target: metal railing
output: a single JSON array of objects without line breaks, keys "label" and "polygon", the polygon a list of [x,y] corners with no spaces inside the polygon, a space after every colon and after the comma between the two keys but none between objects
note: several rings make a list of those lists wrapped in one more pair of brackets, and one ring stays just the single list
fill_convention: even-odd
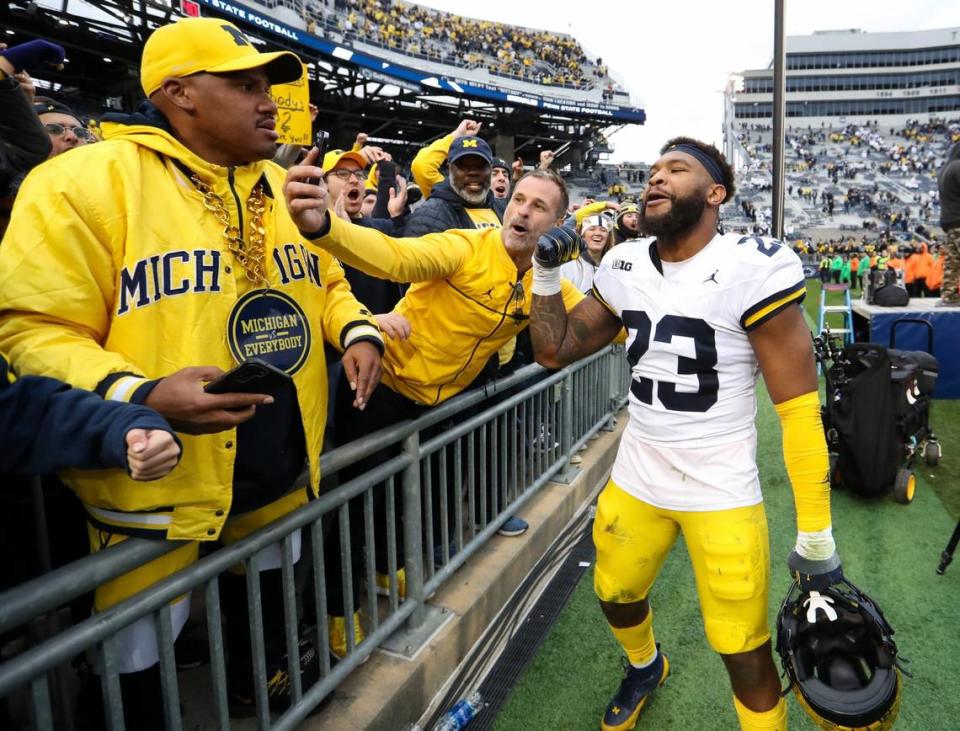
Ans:
[{"label": "metal railing", "polygon": [[[609,424],[628,398],[629,368],[620,346],[612,346],[554,373],[533,364],[483,388],[472,390],[436,407],[414,421],[401,422],[323,455],[322,474],[331,475],[392,445],[396,455],[236,543],[218,549],[124,601],[35,644],[0,664],[0,699],[16,696],[30,707],[33,727],[42,731],[71,726],[72,713],[51,704],[51,681],[60,682],[64,667],[83,653],[96,657],[107,729],[125,729],[115,635],[147,615],[155,622],[166,729],[182,729],[171,603],[191,591],[204,600],[213,722],[218,729],[230,729],[225,648],[218,577],[238,563],[245,568],[256,719],[260,728],[292,729],[384,641],[399,630],[412,634],[428,620],[426,600],[521,506],[569,465],[570,458],[588,439]],[[183,545],[179,542],[131,538],[0,594],[0,636],[60,607],[100,585]],[[328,586],[324,560],[324,538],[337,521],[345,617],[353,616],[355,586],[359,586],[367,636],[358,645],[348,630],[346,657],[332,664],[327,626]],[[262,609],[265,601],[282,601],[291,706],[271,721]],[[258,564],[267,548],[280,546],[282,597],[262,595]],[[299,642],[310,633],[303,623],[315,623],[315,684],[302,686]],[[377,598],[374,558],[378,541],[387,541],[390,596]],[[313,594],[313,616],[298,619],[297,578],[311,577],[303,594]],[[294,535],[303,528],[308,533],[307,561],[295,567]],[[398,591],[397,530],[402,531],[402,563],[406,580],[406,596]],[[375,496],[386,512],[386,535],[374,535]],[[350,501],[362,502],[362,525],[351,525]],[[364,556],[362,575],[355,575],[353,551],[360,542]]]}]

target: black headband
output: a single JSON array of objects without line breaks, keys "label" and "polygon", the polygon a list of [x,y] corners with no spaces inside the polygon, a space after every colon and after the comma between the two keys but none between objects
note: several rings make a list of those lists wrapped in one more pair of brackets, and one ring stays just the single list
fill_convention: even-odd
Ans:
[{"label": "black headband", "polygon": [[667,152],[677,151],[686,153],[697,159],[704,167],[715,183],[726,186],[724,175],[720,167],[714,159],[697,147],[688,143],[680,143],[669,148]]}]

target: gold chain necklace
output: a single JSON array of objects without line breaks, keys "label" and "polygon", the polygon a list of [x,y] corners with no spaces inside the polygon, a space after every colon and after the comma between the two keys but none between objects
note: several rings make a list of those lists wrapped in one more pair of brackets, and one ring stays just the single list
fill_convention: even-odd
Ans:
[{"label": "gold chain necklace", "polygon": [[263,215],[266,209],[262,185],[255,186],[246,204],[250,217],[248,242],[244,244],[243,233],[238,227],[233,225],[222,198],[197,176],[193,173],[191,180],[203,197],[204,205],[224,227],[223,236],[227,246],[237,262],[243,269],[248,280],[259,288],[269,288],[265,264],[265,236],[266,230],[263,223]]}]

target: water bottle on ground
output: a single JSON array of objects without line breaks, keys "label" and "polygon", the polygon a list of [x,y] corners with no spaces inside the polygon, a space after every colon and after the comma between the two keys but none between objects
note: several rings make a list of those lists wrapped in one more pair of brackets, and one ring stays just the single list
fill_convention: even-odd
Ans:
[{"label": "water bottle on ground", "polygon": [[474,689],[466,698],[461,700],[442,716],[433,731],[459,731],[467,727],[470,722],[479,714],[483,707],[483,701],[480,692]]}]

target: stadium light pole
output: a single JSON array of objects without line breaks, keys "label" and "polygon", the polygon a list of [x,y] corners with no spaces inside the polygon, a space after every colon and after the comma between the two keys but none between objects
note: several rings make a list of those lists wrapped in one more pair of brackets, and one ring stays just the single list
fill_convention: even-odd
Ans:
[{"label": "stadium light pole", "polygon": [[772,120],[773,167],[772,174],[772,210],[771,235],[779,239],[783,237],[784,217],[784,149],[785,95],[785,51],[784,22],[785,0],[775,0],[774,31],[774,74]]}]

